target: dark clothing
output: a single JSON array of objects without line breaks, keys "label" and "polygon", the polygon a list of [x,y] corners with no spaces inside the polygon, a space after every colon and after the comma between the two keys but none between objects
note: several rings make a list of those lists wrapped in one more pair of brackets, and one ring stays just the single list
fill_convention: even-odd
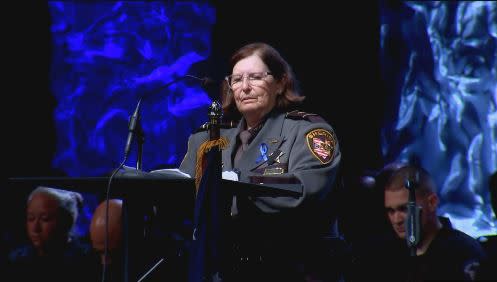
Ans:
[{"label": "dark clothing", "polygon": [[[91,281],[102,281],[102,276],[105,275],[105,277],[103,281],[108,282],[123,282],[125,273],[123,269],[122,264],[120,264],[113,262],[112,264],[106,265],[105,274],[103,272],[104,265],[100,264],[98,265],[96,275]],[[154,281],[152,280],[147,280],[150,281]]]},{"label": "dark clothing", "polygon": [[394,239],[389,242],[385,241],[374,246],[368,259],[362,262],[361,268],[358,272],[367,277],[360,276],[355,279],[358,281],[362,281],[366,278],[371,281],[438,281],[442,280],[453,281],[472,281],[476,279],[476,274],[481,263],[486,257],[484,250],[477,240],[462,232],[453,228],[447,218],[446,223],[433,240],[424,254],[419,256],[411,257],[405,240]]},{"label": "dark clothing", "polygon": [[489,281],[497,281],[497,234],[495,235],[491,235],[478,238],[480,243],[481,243],[487,255],[487,259],[484,262],[483,261],[477,276],[478,280]]},{"label": "dark clothing", "polygon": [[31,245],[27,245],[14,250],[9,254],[7,265],[7,273],[5,277],[9,277],[14,281],[49,281],[53,282],[72,281],[80,282],[87,281],[95,281],[98,263],[95,256],[92,255],[90,246],[87,244],[83,244],[73,241],[64,246],[64,247],[45,256],[38,256],[35,250]]}]

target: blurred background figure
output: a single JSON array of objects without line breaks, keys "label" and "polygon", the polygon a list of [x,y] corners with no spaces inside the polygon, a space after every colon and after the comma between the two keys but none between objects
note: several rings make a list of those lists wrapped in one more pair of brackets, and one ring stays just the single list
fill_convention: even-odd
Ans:
[{"label": "blurred background figure", "polygon": [[[414,165],[406,165],[395,170],[384,184],[384,204],[385,212],[396,238],[376,246],[370,261],[371,272],[367,273],[370,278],[378,274],[377,279],[384,281],[431,281],[436,280],[471,281],[475,280],[481,264],[485,259],[486,255],[482,247],[476,239],[452,227],[450,219],[438,215],[439,200],[435,183],[431,175],[422,167]],[[406,187],[407,179],[414,184],[416,204],[420,209],[419,222],[419,242],[415,246],[415,252],[411,253],[406,240],[409,230],[407,225],[409,196],[410,192]]]},{"label": "blurred background figure", "polygon": [[[480,272],[478,276],[479,280],[492,281],[497,281],[497,270],[495,266],[497,266],[497,233],[492,235],[484,236],[478,238],[480,242],[485,250],[488,256],[488,260],[484,262],[481,267]],[[497,215],[497,170],[490,176],[489,181],[490,201],[492,205],[493,212]]]},{"label": "blurred background figure", "polygon": [[[355,182],[351,183],[347,188],[349,194],[347,198],[349,200],[343,202],[344,210],[342,217],[347,223],[342,226],[347,241],[351,247],[352,263],[347,271],[347,280],[354,281],[362,281],[369,278],[362,275],[369,275],[357,270],[369,268],[370,260],[375,260],[378,245],[383,245],[395,239],[395,235],[385,214],[385,210],[383,202],[384,194],[384,186],[392,174],[407,164],[400,162],[393,162],[387,164],[380,169],[368,171],[357,177]],[[348,203],[357,203],[355,206]]]},{"label": "blurred background figure", "polygon": [[7,272],[13,281],[30,281],[34,278],[40,281],[88,281],[92,274],[94,264],[89,245],[81,242],[73,233],[74,227],[83,203],[83,198],[80,193],[46,187],[38,187],[28,196],[26,214],[26,227],[28,242],[24,245],[14,250],[9,254]]},{"label": "blurred background figure", "polygon": [[[140,245],[140,260],[139,279],[146,281],[186,281],[186,264],[183,252],[184,247],[180,228],[176,222],[172,222],[169,217],[177,216],[181,218],[178,213],[174,213],[162,203],[156,213],[144,215],[148,218],[143,231],[145,239]],[[94,253],[98,255],[97,278],[91,281],[101,281],[103,277],[106,282],[124,281],[125,275],[129,275],[129,269],[125,268],[125,251],[126,218],[122,212],[126,208],[122,199],[109,199],[108,204],[108,222],[107,253],[105,255],[106,235],[106,217],[107,201],[101,201],[93,213],[90,226],[90,238]]]},{"label": "blurred background figure", "polygon": [[[106,241],[106,217],[107,201],[101,202],[96,208],[91,220],[90,229],[90,235],[92,247],[99,257],[100,265],[98,273],[99,276],[105,275],[105,281],[122,281],[123,276],[122,233],[122,200],[118,199],[110,199],[108,202],[108,231],[107,244]],[[107,253],[105,253],[106,243],[107,245]],[[105,266],[105,272],[103,275],[104,268]]]}]

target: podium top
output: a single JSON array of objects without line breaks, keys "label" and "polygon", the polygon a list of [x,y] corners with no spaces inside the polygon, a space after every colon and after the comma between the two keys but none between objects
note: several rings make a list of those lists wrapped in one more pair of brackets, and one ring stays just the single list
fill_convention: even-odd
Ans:
[{"label": "podium top", "polygon": [[[139,192],[145,192],[175,194],[179,193],[185,196],[191,195],[193,198],[195,194],[195,186],[193,178],[181,177],[165,174],[155,174],[146,172],[138,171],[131,172],[129,170],[116,174],[112,181],[110,191],[113,196],[126,196],[133,195]],[[29,187],[38,186],[47,186],[57,188],[74,190],[81,192],[100,193],[105,192],[109,181],[109,177],[15,177],[9,179],[9,185]],[[221,185],[236,194],[245,194],[259,196],[278,196],[301,197],[303,188],[301,184],[289,184],[268,183],[254,184],[222,179]]]}]

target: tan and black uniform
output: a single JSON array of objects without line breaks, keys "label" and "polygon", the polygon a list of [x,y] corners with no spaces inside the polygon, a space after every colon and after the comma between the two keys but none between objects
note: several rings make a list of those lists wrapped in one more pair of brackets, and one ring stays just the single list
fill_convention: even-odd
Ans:
[{"label": "tan and black uniform", "polygon": [[[305,250],[310,250],[309,246],[317,243],[316,238],[326,233],[326,236],[335,236],[333,226],[336,220],[333,208],[333,196],[341,155],[337,138],[331,126],[323,119],[316,115],[297,111],[285,113],[274,111],[268,114],[264,122],[249,135],[247,145],[241,158],[234,164],[235,155],[242,144],[239,134],[246,128],[244,118],[240,121],[237,128],[221,129],[221,135],[229,140],[228,147],[222,151],[222,171],[239,170],[239,180],[246,183],[255,178],[257,182],[266,182],[269,177],[272,182],[287,183],[300,182],[303,186],[303,193],[301,197],[282,196],[278,197],[262,196],[254,196],[238,197],[234,202],[236,206],[233,213],[235,232],[234,236],[251,253],[246,256],[247,261],[256,256],[258,261],[278,262],[283,268],[286,262],[290,263]],[[195,175],[196,153],[199,146],[209,138],[208,132],[203,131],[191,135],[188,142],[188,151],[180,166],[180,170],[191,175]],[[281,281],[289,281],[284,277],[277,277]],[[268,280],[276,278],[265,274]],[[264,277],[253,277],[259,281]],[[277,267],[270,268],[277,272]]]}]

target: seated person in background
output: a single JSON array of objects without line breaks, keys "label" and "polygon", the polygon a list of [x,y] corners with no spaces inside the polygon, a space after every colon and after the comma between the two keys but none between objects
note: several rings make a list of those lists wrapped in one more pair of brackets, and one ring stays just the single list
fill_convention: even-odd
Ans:
[{"label": "seated person in background", "polygon": [[[123,236],[125,230],[123,230],[123,201],[119,199],[110,199],[108,202],[108,220],[107,255],[105,252],[106,224],[106,215],[107,201],[101,202],[96,208],[93,214],[90,226],[90,236],[93,249],[99,256],[100,265],[97,277],[94,281],[99,281],[104,277],[106,282],[124,281],[125,268],[123,268],[125,261],[124,253]],[[147,234],[146,240],[140,244],[141,254],[140,261],[143,265],[139,278],[145,281],[185,281],[185,262],[174,252],[178,250],[171,240],[171,235],[166,228],[162,226],[158,226],[159,232],[155,231],[150,233],[158,233],[153,235]],[[148,229],[143,232],[150,232]]]},{"label": "seated person in background", "polygon": [[[123,266],[122,245],[122,200],[118,199],[110,199],[108,203],[108,217],[109,221],[108,228],[107,253],[105,253],[106,235],[106,214],[107,202],[105,201],[99,204],[95,210],[90,225],[90,236],[93,249],[99,254],[101,269],[99,275],[105,275],[105,281],[122,281],[123,273],[122,264]],[[102,273],[104,266],[105,268],[105,274]]]},{"label": "seated person in background", "polygon": [[31,281],[35,279],[41,281],[90,281],[95,264],[94,265],[89,246],[81,243],[72,233],[79,211],[82,207],[83,198],[80,193],[46,187],[39,187],[32,191],[27,200],[26,219],[26,226],[29,243],[11,252],[8,259],[8,271],[12,281]]},{"label": "seated person in background", "polygon": [[[488,256],[488,260],[484,261],[477,276],[479,280],[492,281],[497,281],[497,233],[492,235],[484,236],[479,238],[480,243],[482,244]],[[489,181],[489,188],[492,208],[495,215],[497,216],[497,171],[490,176]]]},{"label": "seated person in background", "polygon": [[[361,264],[365,262],[363,257],[367,257],[371,254],[372,250],[380,244],[384,244],[385,242],[392,241],[396,236],[385,214],[384,202],[384,187],[386,182],[395,171],[406,164],[394,162],[386,165],[378,171],[362,175],[358,180],[357,186],[360,187],[361,192],[355,194],[355,197],[342,204],[348,205],[350,210],[349,214],[355,211],[355,220],[350,220],[349,225],[354,226],[355,231],[351,236],[346,233],[346,239],[350,242],[353,256],[351,268],[348,271],[348,278],[354,281],[362,281],[361,276],[366,274],[356,270],[363,267]],[[350,206],[350,202],[356,202],[359,204]]]},{"label": "seated person in background", "polygon": [[[377,256],[369,261],[371,268],[367,273],[369,278],[373,277],[382,281],[427,281],[436,280],[469,281],[475,280],[480,264],[486,257],[483,249],[477,240],[462,232],[453,228],[448,218],[437,216],[437,209],[439,202],[434,182],[428,172],[422,168],[412,165],[407,165],[396,170],[386,182],[384,193],[384,204],[387,216],[397,238],[387,245],[377,245],[378,249],[372,254]],[[420,240],[416,247],[416,256],[411,256],[406,240],[406,223],[408,214],[407,210],[409,191],[405,186],[406,180],[414,181],[415,188],[416,204],[421,210],[419,218],[420,228]]]}]

